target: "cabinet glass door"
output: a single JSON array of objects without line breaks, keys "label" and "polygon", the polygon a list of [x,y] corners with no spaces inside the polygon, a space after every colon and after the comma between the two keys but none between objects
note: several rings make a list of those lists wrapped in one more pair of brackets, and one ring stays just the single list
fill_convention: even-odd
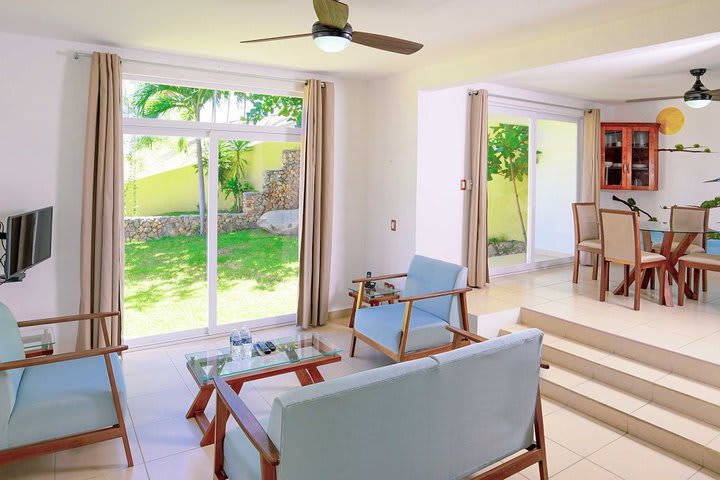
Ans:
[{"label": "cabinet glass door", "polygon": [[603,175],[604,177],[603,187],[621,187],[623,184],[623,129],[608,129],[604,131],[603,157],[604,163]]},{"label": "cabinet glass door", "polygon": [[650,134],[649,130],[633,130],[632,133],[631,179],[631,184],[633,188],[638,187],[648,187],[650,183]]}]

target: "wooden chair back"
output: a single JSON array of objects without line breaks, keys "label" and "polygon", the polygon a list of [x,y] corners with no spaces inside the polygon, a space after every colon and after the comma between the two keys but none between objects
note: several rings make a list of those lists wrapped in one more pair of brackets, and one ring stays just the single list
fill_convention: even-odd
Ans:
[{"label": "wooden chair back", "polygon": [[637,212],[622,210],[600,209],[600,235],[602,250],[602,257],[609,261],[629,265],[635,265],[640,263],[641,256],[639,226],[639,221]]},{"label": "wooden chair back", "polygon": [[598,214],[595,202],[581,202],[572,204],[575,235],[575,246],[581,242],[586,240],[597,239],[600,237],[599,233]]},{"label": "wooden chair back", "polygon": [[[670,224],[672,229],[680,231],[685,228],[696,230],[702,229],[706,231],[708,227],[709,219],[709,209],[700,207],[671,206]],[[706,234],[696,236],[692,243],[705,248],[707,241]],[[674,237],[676,241],[681,242],[685,234],[680,233],[676,233]]]}]

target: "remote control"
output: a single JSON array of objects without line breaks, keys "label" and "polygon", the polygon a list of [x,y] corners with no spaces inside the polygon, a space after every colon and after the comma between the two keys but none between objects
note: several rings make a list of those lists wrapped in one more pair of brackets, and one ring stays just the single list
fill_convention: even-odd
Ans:
[{"label": "remote control", "polygon": [[272,351],[275,351],[277,348],[275,344],[271,341],[266,341],[265,343],[268,348]]},{"label": "remote control", "polygon": [[266,344],[266,342],[262,341],[258,342],[257,343],[258,347],[263,351],[263,353],[267,355],[268,354],[272,353],[272,351]]},{"label": "remote control", "polygon": [[258,342],[254,344],[254,348],[258,355],[262,355],[264,354],[264,350],[261,346],[260,343],[262,342]]}]

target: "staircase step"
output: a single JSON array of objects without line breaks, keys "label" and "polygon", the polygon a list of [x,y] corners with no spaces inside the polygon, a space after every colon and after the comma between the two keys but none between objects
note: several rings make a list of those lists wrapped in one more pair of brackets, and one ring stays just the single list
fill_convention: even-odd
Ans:
[{"label": "staircase step", "polygon": [[642,397],[634,395],[566,368],[551,363],[551,369],[541,372],[540,390],[544,396],[598,419],[616,428],[717,472],[720,471],[720,428],[674,410]]},{"label": "staircase step", "polygon": [[[544,342],[543,355],[544,360],[563,369],[629,394],[658,404],[715,426],[720,427],[720,388],[702,383],[695,380],[650,366],[638,361],[627,358],[568,339],[564,339],[551,334],[550,343]],[[529,327],[520,324],[502,330],[501,334],[519,331]],[[568,378],[563,378],[559,385],[574,387],[576,385],[568,385]],[[556,373],[565,377],[565,373]],[[580,380],[574,377],[573,381]]]},{"label": "staircase step", "polygon": [[[608,332],[579,323],[527,308],[521,308],[521,326],[540,328],[547,335],[551,335],[551,340],[545,344],[550,346],[560,339],[566,339],[625,359],[654,369],[660,372],[671,373],[709,385],[720,388],[720,365],[706,360],[641,341],[624,337],[620,334]],[[654,375],[651,370],[644,369],[651,379]],[[584,355],[585,360],[591,360],[590,356]],[[505,331],[512,331],[511,327]],[[601,359],[599,363],[606,363]],[[574,355],[579,358],[583,356]]]}]

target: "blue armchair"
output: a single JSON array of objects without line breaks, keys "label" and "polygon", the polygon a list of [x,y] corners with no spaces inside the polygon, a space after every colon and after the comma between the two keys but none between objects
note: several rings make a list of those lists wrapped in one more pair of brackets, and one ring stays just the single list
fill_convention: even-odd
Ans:
[{"label": "blue armchair", "polygon": [[[17,322],[8,308],[0,302],[0,464],[24,458],[68,449],[115,438],[122,438],[129,467],[133,465],[123,414],[126,404],[125,385],[117,352],[127,350],[128,346],[116,346],[26,359],[19,328],[82,320],[102,319],[120,314],[116,312],[80,315],[39,320]],[[100,320],[106,346],[110,344],[106,324]]]},{"label": "blue armchair", "polygon": [[398,303],[362,308],[361,294],[357,299],[355,319],[352,325],[353,333],[350,356],[354,357],[357,338],[382,352],[397,362],[410,360],[450,350],[452,349],[452,335],[446,327],[449,326],[468,330],[468,322],[466,293],[473,289],[467,287],[467,268],[462,266],[422,256],[416,255],[412,260],[407,273],[352,280],[358,284],[361,292],[367,282],[406,277],[405,289]]}]

